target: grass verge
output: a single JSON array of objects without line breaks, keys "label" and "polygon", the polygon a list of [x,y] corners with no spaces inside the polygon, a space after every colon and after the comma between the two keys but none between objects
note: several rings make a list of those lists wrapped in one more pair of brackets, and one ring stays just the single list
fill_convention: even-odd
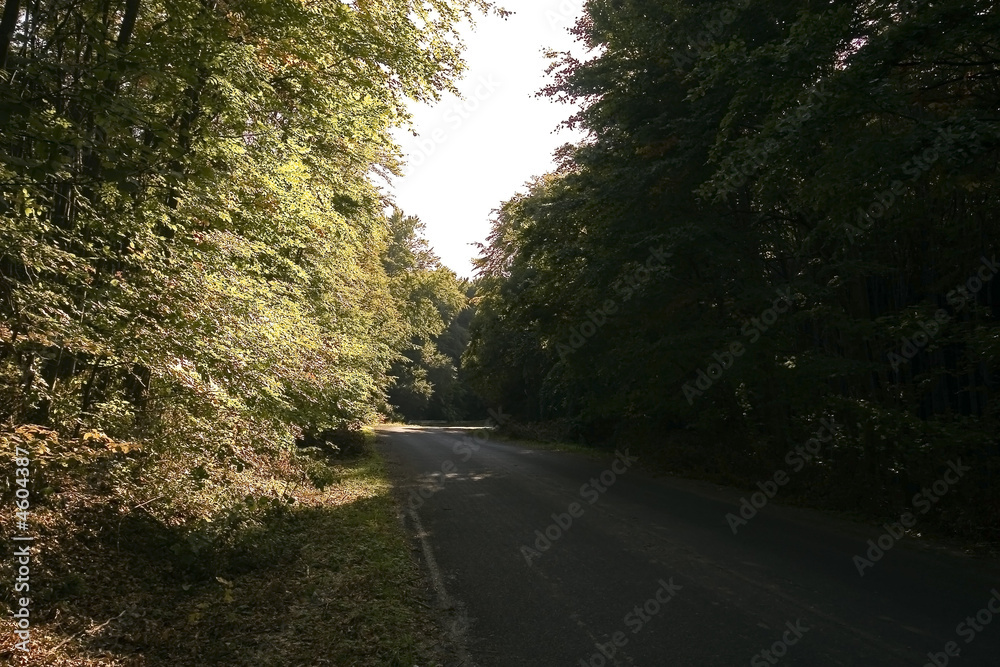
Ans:
[{"label": "grass verge", "polygon": [[516,445],[531,449],[577,453],[595,459],[601,459],[606,458],[608,453],[615,451],[608,447],[599,448],[594,446],[564,441],[549,441],[537,440],[501,433],[496,433],[490,437],[498,442]]},{"label": "grass verge", "polygon": [[[93,460],[71,474],[49,477],[50,489],[31,514],[32,533],[37,536],[31,571],[31,639],[29,655],[15,648],[14,624],[8,612],[0,620],[0,663],[16,665],[86,666],[245,665],[425,666],[439,664],[438,648],[428,639],[437,632],[427,616],[423,580],[403,533],[381,458],[369,446],[362,457],[344,462],[287,451],[260,458],[226,481],[227,496],[243,497],[243,502],[197,517],[179,515],[172,497],[124,498],[95,471],[101,465]],[[13,608],[13,568],[9,550],[0,567],[4,603]],[[5,489],[0,531],[13,535],[13,491]],[[169,467],[177,461],[163,460],[143,467]],[[117,468],[136,472],[138,465]]]}]

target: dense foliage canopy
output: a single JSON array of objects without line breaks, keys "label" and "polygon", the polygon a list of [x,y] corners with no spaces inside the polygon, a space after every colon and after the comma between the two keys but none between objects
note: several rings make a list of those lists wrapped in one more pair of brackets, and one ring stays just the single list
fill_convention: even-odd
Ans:
[{"label": "dense foliage canopy", "polygon": [[483,411],[461,375],[461,357],[468,343],[468,327],[473,311],[468,301],[474,291],[466,280],[459,280],[453,271],[443,266],[422,236],[424,225],[418,218],[404,215],[397,209],[389,220],[393,239],[383,263],[390,280],[390,290],[404,310],[401,314],[409,321],[420,326],[413,326],[409,347],[391,369],[395,382],[388,394],[393,411],[405,420],[459,420],[481,415]]},{"label": "dense foliage canopy", "polygon": [[1000,198],[1000,8],[987,0],[821,2],[638,0],[591,0],[574,33],[589,48],[590,58],[557,57],[547,95],[578,106],[569,123],[588,131],[589,140],[561,150],[559,167],[501,206],[481,258],[478,306],[467,362],[479,389],[521,419],[565,420],[576,435],[596,439],[645,424],[651,433],[688,426],[704,434],[696,466],[725,471],[744,479],[770,471],[825,420],[837,425],[837,436],[812,467],[815,494],[870,495],[932,479],[952,455],[976,460],[978,507],[995,518],[998,460],[997,422],[1000,405],[1000,281],[996,281]]},{"label": "dense foliage canopy", "polygon": [[[5,0],[0,44],[0,416],[5,422],[45,424],[69,436],[94,428],[111,437],[216,449],[233,442],[286,443],[300,429],[321,429],[369,421],[385,409],[392,368],[416,342],[441,334],[466,298],[440,266],[397,266],[400,250],[377,179],[396,173],[400,155],[388,132],[408,120],[405,101],[435,99],[462,71],[457,23],[491,7],[482,0],[379,1],[217,0]],[[424,302],[443,293],[440,311]]]}]

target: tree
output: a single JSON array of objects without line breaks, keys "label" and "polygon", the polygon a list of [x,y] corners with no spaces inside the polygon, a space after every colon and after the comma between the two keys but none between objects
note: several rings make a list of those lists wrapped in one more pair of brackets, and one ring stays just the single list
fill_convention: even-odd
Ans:
[{"label": "tree", "polygon": [[[615,429],[696,427],[706,438],[700,467],[720,466],[743,478],[781,465],[784,454],[826,419],[840,424],[836,448],[825,452],[812,488],[884,488],[893,501],[951,455],[994,456],[997,410],[995,335],[998,294],[990,273],[996,248],[997,146],[996,91],[999,12],[988,2],[872,3],[687,2],[676,0],[590,1],[574,33],[591,51],[587,60],[556,54],[546,95],[579,106],[567,123],[588,131],[588,140],[559,151],[560,167],[502,205],[479,262],[478,305],[467,361],[477,389],[522,419],[576,419],[584,434],[611,434]],[[669,255],[661,271],[641,270],[654,253]],[[997,496],[986,493],[982,504],[995,507]]]},{"label": "tree", "polygon": [[409,292],[421,303],[402,304],[382,261],[390,233],[382,215],[383,197],[371,176],[395,173],[400,156],[389,129],[407,122],[406,99],[434,99],[462,73],[457,23],[492,6],[479,0],[412,2],[318,3],[194,0],[176,2],[40,0],[26,5],[5,2],[0,38],[5,57],[0,94],[0,408],[4,420],[41,423],[72,435],[96,427],[114,435],[178,447],[219,447],[248,441],[261,446],[288,443],[298,428],[323,428],[372,420],[384,408],[390,368],[415,334],[436,331],[422,300],[448,277],[431,277]]},{"label": "tree", "polygon": [[404,333],[407,345],[391,370],[396,382],[389,394],[391,404],[408,419],[453,418],[457,415],[448,397],[457,381],[457,370],[453,358],[439,351],[439,343],[466,308],[467,301],[463,284],[450,269],[444,267],[430,249],[423,234],[425,226],[417,217],[407,216],[395,208],[388,219],[391,240],[382,260],[390,281],[390,289],[396,299],[396,310],[401,314],[406,326]]}]

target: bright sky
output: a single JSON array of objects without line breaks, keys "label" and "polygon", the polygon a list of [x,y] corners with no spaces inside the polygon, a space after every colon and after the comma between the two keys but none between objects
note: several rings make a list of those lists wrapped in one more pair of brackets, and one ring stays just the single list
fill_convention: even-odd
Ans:
[{"label": "bright sky", "polygon": [[499,4],[514,13],[505,20],[492,16],[478,18],[475,29],[465,29],[467,73],[458,86],[464,99],[447,96],[434,106],[412,104],[411,109],[419,138],[402,129],[395,134],[408,159],[404,177],[396,179],[391,190],[399,207],[408,215],[416,215],[426,224],[428,241],[445,264],[462,276],[472,276],[471,258],[478,253],[471,244],[487,239],[491,211],[515,194],[533,176],[553,170],[552,152],[563,144],[578,141],[579,135],[556,127],[572,113],[572,107],[534,96],[547,83],[545,49],[580,51],[567,31],[582,12],[583,0],[500,0]]}]

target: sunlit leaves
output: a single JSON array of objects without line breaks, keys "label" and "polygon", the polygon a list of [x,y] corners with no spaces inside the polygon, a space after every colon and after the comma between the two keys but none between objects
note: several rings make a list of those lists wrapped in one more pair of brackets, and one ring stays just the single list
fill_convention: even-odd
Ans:
[{"label": "sunlit leaves", "polygon": [[96,426],[115,436],[133,435],[200,448],[238,440],[286,442],[295,429],[368,421],[383,407],[391,366],[418,341],[439,334],[463,303],[453,275],[434,267],[389,277],[383,255],[392,244],[382,196],[372,176],[396,170],[398,153],[389,129],[407,120],[406,98],[428,99],[449,88],[462,68],[456,22],[490,6],[478,0],[403,1],[191,0],[139,3],[135,29],[122,36],[125,3],[40,1],[29,6],[8,79],[0,87],[0,260],[4,397],[3,418],[30,419],[72,432]]}]

